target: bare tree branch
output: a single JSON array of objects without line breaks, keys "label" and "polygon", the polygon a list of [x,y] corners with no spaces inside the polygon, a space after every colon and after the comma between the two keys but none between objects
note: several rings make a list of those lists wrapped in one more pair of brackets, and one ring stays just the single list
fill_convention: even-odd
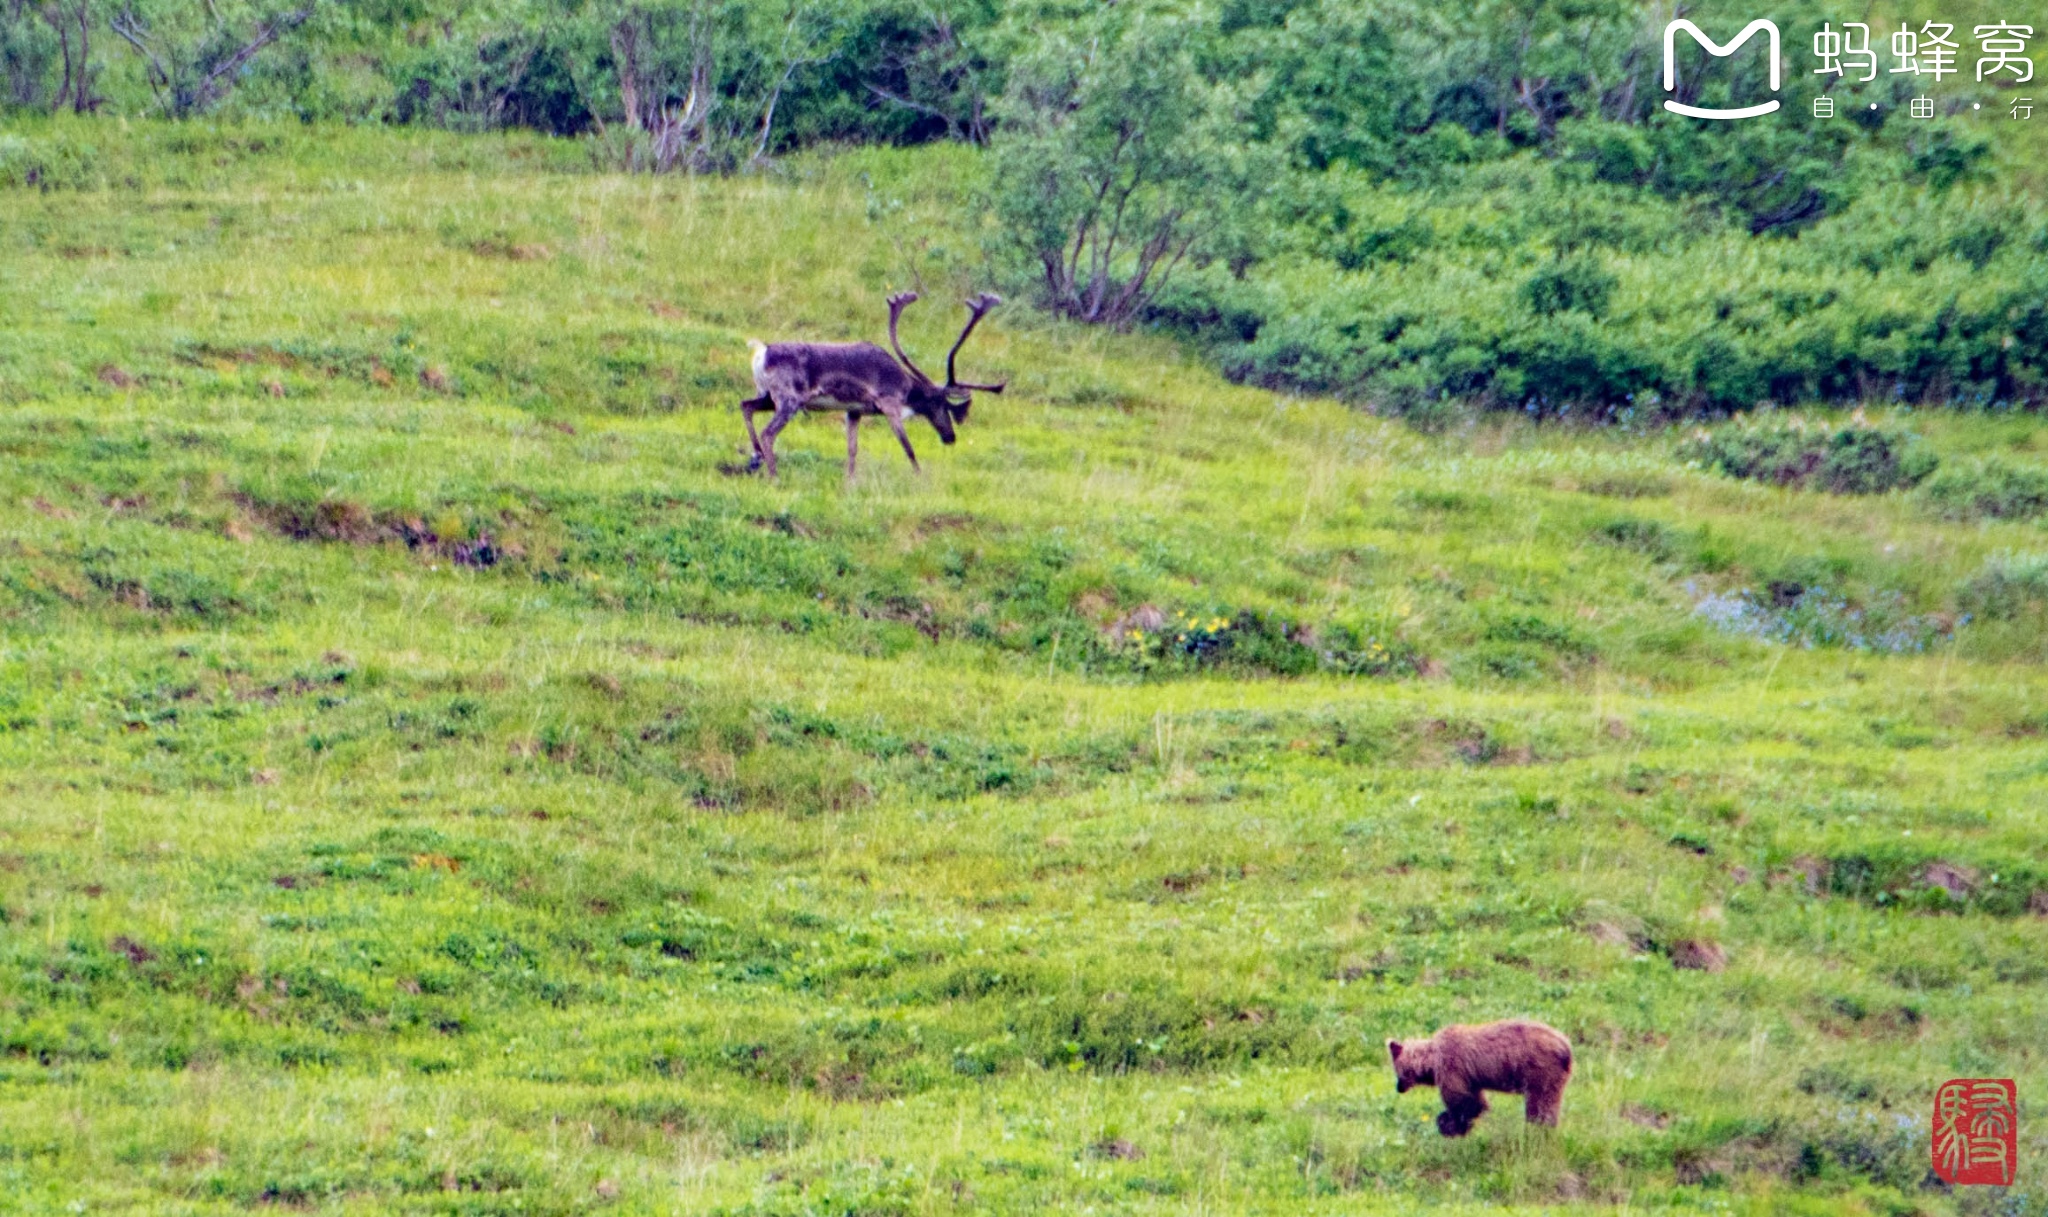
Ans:
[{"label": "bare tree branch", "polygon": [[869,92],[884,100],[919,113],[925,114],[941,120],[946,124],[948,138],[955,138],[959,130],[959,125],[953,116],[933,106],[917,102],[908,98],[900,96],[871,83],[864,85]]},{"label": "bare tree branch", "polygon": [[130,45],[146,60],[146,78],[158,100],[159,107],[169,112],[171,78],[162,61],[144,39],[144,33],[130,8],[110,18],[110,29]]},{"label": "bare tree branch", "polygon": [[300,8],[274,18],[260,28],[254,37],[216,66],[204,78],[195,94],[194,109],[203,108],[226,92],[219,82],[231,77],[259,53],[284,35],[310,19],[315,9],[313,2]]},{"label": "bare tree branch", "polygon": [[274,16],[258,25],[256,32],[236,50],[203,63],[204,74],[190,86],[181,84],[176,54],[168,66],[152,43],[148,26],[135,12],[132,4],[108,19],[110,29],[146,60],[146,77],[157,98],[157,108],[174,117],[183,117],[206,109],[230,90],[234,76],[263,50],[311,18],[320,0],[309,0],[301,8]]}]

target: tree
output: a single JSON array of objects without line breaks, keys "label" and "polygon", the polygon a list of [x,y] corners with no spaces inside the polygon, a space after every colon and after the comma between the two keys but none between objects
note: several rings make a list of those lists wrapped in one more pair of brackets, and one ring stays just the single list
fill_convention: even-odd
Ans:
[{"label": "tree", "polygon": [[1187,20],[1106,6],[1070,29],[1046,34],[1012,66],[1008,86],[996,109],[992,201],[999,224],[998,254],[1034,270],[1049,308],[1066,317],[1119,326],[1132,322],[1180,264],[1222,257],[1247,259],[1258,185],[1280,169],[1270,149],[1243,140],[1235,92],[1204,80],[1194,64],[1199,28]]},{"label": "tree", "polygon": [[203,17],[190,6],[163,1],[140,8],[131,0],[109,20],[110,28],[144,60],[146,77],[161,113],[177,119],[204,113],[233,89],[241,73],[255,57],[312,18],[322,0],[301,0],[295,7],[205,5]]},{"label": "tree", "polygon": [[772,147],[779,104],[799,71],[832,59],[843,23],[836,4],[826,0],[800,0],[773,11],[737,0],[637,0],[597,8],[586,20],[583,80],[587,103],[598,124],[602,154],[614,167],[651,172],[725,170],[764,161]]},{"label": "tree", "polygon": [[4,73],[5,96],[0,96],[0,106],[37,107],[42,106],[52,62],[56,57],[56,36],[41,22],[39,9],[28,0],[0,0],[0,73]]},{"label": "tree", "polygon": [[[982,12],[962,13],[943,1],[917,4],[913,14],[900,14],[883,10],[870,14],[869,27],[884,36],[876,40],[872,55],[853,67],[868,95],[939,126],[945,138],[985,144],[990,132],[987,109],[989,65],[964,36],[962,17],[986,19]],[[906,15],[911,20],[888,20]]]},{"label": "tree", "polygon": [[1563,117],[1608,114],[1630,120],[1650,98],[1637,86],[1658,61],[1641,53],[1656,46],[1657,29],[1629,0],[1478,0],[1454,10],[1436,6],[1411,6],[1415,69],[1444,83],[1439,95],[1439,111],[1476,129],[1483,123],[1499,136],[1526,143],[1549,142]]},{"label": "tree", "polygon": [[[71,108],[77,113],[89,113],[102,103],[94,85],[100,69],[92,54],[92,37],[97,20],[95,0],[0,0],[0,70],[5,72],[5,95],[0,104],[33,107]],[[49,78],[54,74],[60,77],[54,94],[48,92]]]}]

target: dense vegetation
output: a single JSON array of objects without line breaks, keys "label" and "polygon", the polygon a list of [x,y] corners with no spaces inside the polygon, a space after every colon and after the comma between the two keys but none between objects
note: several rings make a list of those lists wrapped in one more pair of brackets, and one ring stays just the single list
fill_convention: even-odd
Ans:
[{"label": "dense vegetation", "polygon": [[[1192,336],[1235,380],[1342,397],[1439,425],[1478,407],[1615,419],[1725,413],[1757,405],[1880,400],[1999,407],[2038,405],[2048,393],[2048,223],[2038,203],[2041,124],[2012,121],[2000,78],[1977,80],[1972,26],[2008,15],[1978,3],[1945,9],[1964,41],[1964,71],[1940,84],[1885,70],[1870,84],[1811,73],[1812,32],[1842,15],[1818,3],[1708,4],[1687,11],[1714,30],[1769,14],[1785,31],[1786,110],[1759,122],[1703,123],[1661,111],[1661,10],[1613,0],[1438,6],[1403,0],[1243,0],[1098,4],[1090,0],[519,0],[482,6],[446,0],[239,0],[223,4],[13,0],[0,6],[0,58],[16,108],[423,124],[468,131],[521,127],[580,138],[595,167],[648,171],[761,172],[779,155],[825,143],[906,144],[948,139],[990,145],[980,206],[993,222],[969,232],[994,276],[1059,315],[1121,327],[1145,320]],[[1718,60],[1694,51],[1679,91],[1696,104],[1762,95],[1761,55]],[[91,171],[85,151],[61,145],[0,147],[0,178],[56,188]],[[1940,118],[1906,118],[1908,98],[1932,92]],[[1838,118],[1811,117],[1820,92],[1838,104]]]},{"label": "dense vegetation", "polygon": [[[969,348],[976,374],[1013,379],[918,476],[883,455],[843,482],[836,426],[794,427],[780,484],[733,476],[748,337],[877,335],[884,289],[923,275],[908,345],[941,350],[977,277],[982,153],[949,147],[790,158],[780,176],[631,178],[592,172],[582,147],[530,136],[73,120],[16,122],[0,145],[73,174],[61,188],[0,191],[0,1057],[0,1191],[17,1211],[570,1213],[1323,1212],[1502,1206],[1832,1213],[2042,1213],[2048,934],[2048,565],[2041,524],[2048,435],[2031,414],[1899,410],[1596,430],[1507,419],[1426,436],[1339,405],[1230,385],[1162,340],[1005,308]],[[1580,1067],[1557,1135],[1527,1133],[1510,1098],[1464,1142],[1436,1138],[1429,1092],[1394,1095],[1380,1039],[1510,1013],[1546,1018],[1576,1039]],[[1928,1095],[1947,1076],[2015,1076],[2023,1101],[2020,1187],[1946,1192],[1926,1176]]]}]

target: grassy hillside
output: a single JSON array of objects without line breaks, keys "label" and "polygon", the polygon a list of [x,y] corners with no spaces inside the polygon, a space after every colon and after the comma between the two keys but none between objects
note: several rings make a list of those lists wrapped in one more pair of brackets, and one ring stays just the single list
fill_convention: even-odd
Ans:
[{"label": "grassy hillside", "polygon": [[[865,152],[738,182],[589,176],[575,149],[515,138],[101,125],[16,130],[93,149],[83,188],[0,195],[0,1189],[23,1211],[954,1213],[983,1211],[1344,1212],[1510,1204],[1553,1212],[1612,1206],[1820,1213],[2048,1211],[2040,1096],[2048,1082],[2048,708],[2037,522],[1953,512],[1920,492],[1851,497],[1731,480],[1689,459],[1691,433],[1490,426],[1425,437],[1332,404],[1233,387],[1168,345],[998,312],[963,354],[963,369],[1013,388],[979,402],[954,449],[920,428],[921,478],[871,430],[860,479],[845,483],[836,421],[793,427],[779,485],[736,475],[747,337],[878,337],[884,291],[923,279],[907,342],[936,357],[978,280],[959,195],[978,169],[966,151]],[[1574,1037],[1580,1061],[1558,1133],[1527,1132],[1511,1097],[1462,1142],[1435,1136],[1433,1091],[1394,1095],[1381,1040],[1509,1014],[1544,1018]],[[2017,1077],[2023,1104],[2020,1187],[1949,1193],[1927,1180],[1927,1105],[1948,1076]],[[1891,415],[1952,469],[2041,469],[2048,435],[2034,415]]]}]

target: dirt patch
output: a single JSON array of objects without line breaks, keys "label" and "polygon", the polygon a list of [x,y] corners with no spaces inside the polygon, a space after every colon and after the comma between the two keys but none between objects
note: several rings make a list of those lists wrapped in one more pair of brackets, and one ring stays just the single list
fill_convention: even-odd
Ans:
[{"label": "dirt patch", "polygon": [[[347,379],[389,389],[396,384],[396,378],[380,357],[364,351],[332,348],[293,350],[288,345],[268,344],[229,346],[208,343],[180,344],[175,356],[180,363],[225,372],[261,368],[308,378]],[[286,388],[276,375],[264,379],[265,392],[282,396]]]},{"label": "dirt patch", "polygon": [[1704,939],[1685,939],[1672,944],[1667,954],[1675,968],[1719,973],[1725,969],[1727,962],[1727,953],[1720,944]]},{"label": "dirt patch", "polygon": [[243,497],[236,500],[243,509],[277,534],[292,539],[368,544],[381,540],[383,527],[369,509],[360,504],[345,500],[323,500],[313,503],[266,503]]},{"label": "dirt patch", "polygon": [[1080,594],[1073,602],[1074,611],[1083,618],[1099,625],[1105,624],[1116,616],[1117,602],[1114,593],[1106,589],[1091,589]]},{"label": "dirt patch", "polygon": [[802,520],[787,513],[783,513],[770,517],[753,517],[750,522],[762,530],[800,539],[814,539],[819,535],[816,529]]},{"label": "dirt patch", "polygon": [[1616,474],[1589,479],[1578,487],[1582,493],[1603,497],[1621,499],[1634,499],[1664,497],[1671,493],[1672,483],[1668,478],[1650,474]]},{"label": "dirt patch", "polygon": [[226,362],[240,367],[265,366],[292,371],[309,370],[327,370],[312,365],[303,357],[276,347],[267,346],[225,347],[202,343],[193,345],[181,354],[181,358],[187,363]]},{"label": "dirt patch", "polygon": [[1665,1130],[1671,1122],[1671,1118],[1668,1114],[1642,1104],[1633,1102],[1623,1105],[1619,1114],[1626,1120],[1639,1126],[1659,1131]]},{"label": "dirt patch", "polygon": [[888,597],[879,603],[858,608],[858,614],[862,619],[891,621],[911,626],[930,640],[937,641],[942,632],[936,609],[928,603],[914,601],[904,597]]},{"label": "dirt patch", "polygon": [[546,261],[552,258],[554,252],[544,243],[518,243],[500,238],[490,238],[471,243],[468,250],[477,256],[497,258],[518,262]]},{"label": "dirt patch", "polygon": [[126,957],[132,965],[140,966],[155,960],[156,954],[140,943],[125,935],[114,937],[109,945],[111,950]]},{"label": "dirt patch", "polygon": [[975,528],[980,523],[975,516],[962,513],[940,513],[923,517],[918,523],[915,530],[918,536],[926,537],[949,531],[963,531]]},{"label": "dirt patch", "polygon": [[1827,860],[1810,856],[1801,856],[1793,860],[1788,868],[1773,873],[1771,877],[1774,884],[1785,882],[1798,882],[1808,896],[1819,896],[1827,890],[1831,867]]},{"label": "dirt patch", "polygon": [[1152,634],[1165,628],[1167,618],[1163,611],[1154,605],[1148,603],[1139,606],[1113,621],[1104,632],[1115,639],[1139,633]]},{"label": "dirt patch", "polygon": [[[344,668],[318,676],[297,675],[290,680],[257,687],[236,686],[237,700],[274,704],[281,698],[287,696],[303,696],[316,690],[329,688],[346,683],[353,670]],[[256,772],[252,777],[257,785],[274,785],[278,779],[276,770],[264,769]]]},{"label": "dirt patch", "polygon": [[1966,898],[1976,889],[1976,878],[1973,872],[1945,861],[1937,860],[1928,864],[1920,874],[1921,881],[1930,886],[1939,888],[1958,901]]},{"label": "dirt patch", "polygon": [[358,545],[403,544],[408,550],[425,551],[461,566],[483,569],[525,556],[522,547],[498,542],[489,531],[479,530],[474,537],[445,538],[419,515],[375,511],[362,504],[342,499],[324,499],[312,502],[268,502],[243,493],[231,498],[246,515],[269,531],[290,540]]},{"label": "dirt patch", "polygon": [[1534,750],[1526,746],[1508,747],[1477,722],[1440,718],[1410,721],[1403,731],[1418,744],[1418,764],[1432,767],[1444,764],[1454,759],[1469,765],[1519,766],[1534,763]]},{"label": "dirt patch", "polygon": [[1621,924],[1611,921],[1597,921],[1588,926],[1586,931],[1589,937],[1602,944],[1620,947],[1635,951],[1643,950],[1647,944],[1640,934]]}]

